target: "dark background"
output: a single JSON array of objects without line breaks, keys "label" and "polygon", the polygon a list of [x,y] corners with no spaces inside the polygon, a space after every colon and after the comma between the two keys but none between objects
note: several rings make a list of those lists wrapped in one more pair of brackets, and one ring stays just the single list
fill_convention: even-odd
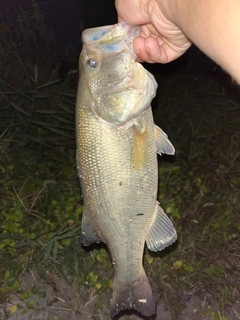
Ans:
[{"label": "dark background", "polygon": [[87,28],[103,25],[113,24],[117,22],[117,17],[114,5],[114,0],[105,0],[101,1],[97,0],[72,0],[68,1],[64,0],[38,0],[39,5],[44,13],[48,27],[53,31],[56,36],[57,47],[61,56],[64,57],[64,52],[67,46],[71,45],[74,48],[80,51],[81,43],[80,39],[81,31]]},{"label": "dark background", "polygon": [[[76,169],[75,111],[78,73],[68,72],[78,68],[78,59],[81,48],[81,31],[86,28],[117,23],[114,0],[0,0],[0,212],[0,237],[6,241],[4,254],[0,253],[0,288],[3,281],[9,283],[6,292],[7,297],[16,288],[15,281],[21,271],[31,269],[36,261],[45,285],[49,275],[59,283],[59,275],[66,273],[76,275],[80,281],[82,300],[79,304],[79,294],[75,295],[77,310],[80,314],[85,306],[90,314],[96,316],[86,301],[86,283],[91,282],[91,300],[102,309],[108,310],[112,292],[106,279],[112,279],[111,271],[107,266],[107,251],[83,252],[76,235],[82,212],[82,200]],[[233,310],[239,312],[239,287],[240,271],[239,267],[240,193],[240,91],[231,78],[197,48],[192,46],[182,57],[166,65],[157,64],[145,65],[154,75],[158,84],[158,96],[153,101],[154,120],[168,135],[176,150],[176,156],[159,156],[159,190],[158,199],[173,221],[178,233],[178,244],[159,253],[148,255],[151,262],[146,261],[146,271],[151,276],[155,291],[166,303],[164,309],[171,310],[173,319],[196,319],[197,301],[205,308],[203,320],[208,313],[212,317],[234,319]],[[53,307],[60,318],[67,309],[67,319],[71,319],[67,305],[75,306],[69,291],[64,285],[64,308]],[[72,242],[56,240],[73,222]],[[103,290],[98,292],[96,301],[94,290],[97,281],[101,282]],[[49,293],[54,291],[46,286],[36,290]],[[187,303],[192,315],[181,313]],[[48,307],[53,299],[52,295],[46,297]],[[17,295],[14,291],[14,298],[9,300],[12,307]],[[59,67],[65,66],[66,72],[59,72]],[[32,284],[32,276],[27,273],[26,277]],[[210,305],[219,313],[211,313]],[[36,2],[39,6],[39,11],[34,9]],[[19,249],[14,256],[14,246]],[[0,289],[0,301],[3,293]]]},{"label": "dark background", "polygon": [[[55,35],[57,55],[60,59],[70,58],[74,59],[77,51],[79,53],[81,46],[81,32],[83,29],[103,25],[113,24],[117,22],[117,16],[114,4],[114,0],[36,0],[35,2],[39,5],[40,11],[44,15],[47,26]],[[20,6],[26,10],[31,6],[32,1],[28,0],[1,0],[0,7],[0,19],[7,19],[12,21],[13,28],[18,18],[18,13]]]}]

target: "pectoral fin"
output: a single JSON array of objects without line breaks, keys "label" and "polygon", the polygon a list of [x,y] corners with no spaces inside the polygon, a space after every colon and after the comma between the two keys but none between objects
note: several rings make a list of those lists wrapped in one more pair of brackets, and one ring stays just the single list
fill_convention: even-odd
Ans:
[{"label": "pectoral fin", "polygon": [[132,148],[131,153],[131,164],[133,169],[138,171],[143,169],[147,162],[148,139],[148,132],[147,130],[144,126],[141,130],[140,128],[135,128],[135,132],[134,132]]},{"label": "pectoral fin", "polygon": [[162,153],[170,155],[174,155],[175,151],[175,149],[172,144],[169,140],[165,132],[157,126],[155,124],[154,131],[154,137],[157,149],[157,153],[161,155]]},{"label": "pectoral fin", "polygon": [[176,241],[177,237],[176,231],[171,221],[157,202],[155,209],[154,215],[149,229],[146,241],[147,247],[152,251],[160,251],[162,250]]},{"label": "pectoral fin", "polygon": [[94,243],[98,243],[102,241],[101,240],[91,225],[85,213],[86,212],[83,212],[81,230],[82,230],[80,238],[80,240],[84,246],[88,246]]}]

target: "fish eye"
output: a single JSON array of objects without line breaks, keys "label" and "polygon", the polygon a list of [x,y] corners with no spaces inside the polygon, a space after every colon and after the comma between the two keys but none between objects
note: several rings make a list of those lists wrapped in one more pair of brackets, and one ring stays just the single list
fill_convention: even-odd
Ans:
[{"label": "fish eye", "polygon": [[88,66],[92,69],[95,69],[97,66],[97,60],[93,58],[90,58],[87,62]]}]

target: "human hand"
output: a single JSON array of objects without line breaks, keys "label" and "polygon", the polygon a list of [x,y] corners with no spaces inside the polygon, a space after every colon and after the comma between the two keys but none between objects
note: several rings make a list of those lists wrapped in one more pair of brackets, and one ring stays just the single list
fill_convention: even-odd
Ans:
[{"label": "human hand", "polygon": [[165,17],[165,13],[163,9],[162,0],[115,0],[115,4],[118,14],[119,22],[124,21],[133,25],[140,25],[141,29],[140,36],[134,39],[134,49],[138,57],[139,61],[142,61],[150,63],[168,63],[178,58],[191,46],[191,42],[177,26]]}]

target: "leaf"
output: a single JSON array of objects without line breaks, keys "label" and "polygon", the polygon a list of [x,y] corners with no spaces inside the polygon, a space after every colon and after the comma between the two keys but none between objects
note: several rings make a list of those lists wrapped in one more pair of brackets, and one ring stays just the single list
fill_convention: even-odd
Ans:
[{"label": "leaf", "polygon": [[[53,132],[59,135],[61,135],[68,138],[73,138],[69,135],[67,133],[66,135],[64,131],[57,129],[56,129],[52,127],[46,127],[48,130]],[[74,126],[73,128],[70,128],[62,127],[62,129],[65,129],[70,131],[74,131],[75,130]]]},{"label": "leaf", "polygon": [[40,252],[44,252],[44,260],[46,260],[50,257],[50,253],[52,249],[53,243],[52,241],[50,242],[42,248]]},{"label": "leaf", "polygon": [[149,265],[151,265],[152,264],[154,259],[153,258],[151,255],[147,254],[146,253],[145,258]]},{"label": "leaf", "polygon": [[6,128],[0,136],[0,141],[2,139],[8,130],[10,128]]},{"label": "leaf", "polygon": [[25,300],[32,296],[32,293],[27,291],[25,291],[21,294],[20,298],[21,300]]},{"label": "leaf", "polygon": [[54,113],[59,114],[59,111],[50,110],[46,109],[42,109],[40,110],[34,110],[34,113],[43,114],[45,115],[50,114],[56,114]]},{"label": "leaf", "polygon": [[41,263],[37,263],[36,266],[36,270],[41,278],[51,285],[54,289],[56,289],[56,285],[47,274],[45,270],[44,270],[40,264]]},{"label": "leaf", "polygon": [[[59,126],[60,125],[51,125],[47,123],[41,121],[37,121],[33,120],[31,122],[32,124],[36,124],[36,125],[44,127],[49,130],[62,136],[68,137],[70,138],[72,137],[66,134],[65,133],[65,132],[59,129],[58,130]],[[74,131],[76,129],[73,127],[65,127],[61,126],[61,129],[70,131]]]},{"label": "leaf", "polygon": [[102,285],[100,283],[96,283],[95,287],[97,288],[95,289],[99,289],[97,290],[101,289]]},{"label": "leaf", "polygon": [[62,278],[69,284],[70,284],[69,280],[64,273],[62,269],[64,268],[62,266],[55,263],[54,265],[55,269]]},{"label": "leaf", "polygon": [[8,101],[13,108],[19,112],[29,117],[30,117],[30,114],[27,112],[21,107],[14,103],[10,101]]},{"label": "leaf", "polygon": [[34,65],[34,76],[35,84],[38,80],[38,65]]},{"label": "leaf", "polygon": [[72,110],[68,108],[63,105],[56,105],[59,107],[67,113],[75,115],[75,110]]},{"label": "leaf", "polygon": [[10,309],[10,313],[12,314],[16,312],[17,310],[17,305],[13,305]]},{"label": "leaf", "polygon": [[192,272],[193,270],[192,266],[190,264],[186,263],[183,265],[183,269],[188,272]]},{"label": "leaf", "polygon": [[65,118],[55,115],[52,117],[59,121],[65,123],[69,124],[72,122],[68,120],[67,120],[65,116]]},{"label": "leaf", "polygon": [[173,269],[178,269],[182,267],[183,263],[183,261],[182,260],[178,260],[174,262],[173,265]]},{"label": "leaf", "polygon": [[19,289],[19,285],[20,287],[19,282],[20,281],[16,280],[12,283],[11,287],[13,291],[18,291]]},{"label": "leaf", "polygon": [[53,251],[53,257],[52,258],[55,263],[57,257],[58,251],[58,245],[57,241],[54,242]]},{"label": "leaf", "polygon": [[59,79],[52,81],[42,85],[38,87],[37,86],[37,90],[50,86],[51,86],[62,81],[62,79]]},{"label": "leaf", "polygon": [[11,274],[10,270],[7,270],[4,275],[4,280],[9,280],[11,278]]}]

